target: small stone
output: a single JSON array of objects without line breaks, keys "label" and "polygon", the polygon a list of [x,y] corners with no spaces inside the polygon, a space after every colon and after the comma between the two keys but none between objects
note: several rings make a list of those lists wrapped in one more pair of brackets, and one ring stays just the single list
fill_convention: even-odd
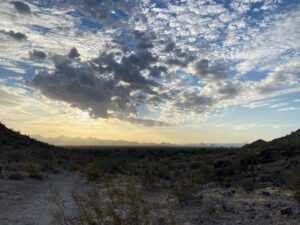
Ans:
[{"label": "small stone", "polygon": [[263,191],[262,194],[266,196],[269,196],[271,194],[267,191]]},{"label": "small stone", "polygon": [[293,215],[293,211],[292,207],[288,206],[289,207],[282,208],[280,211],[282,217],[289,217]]},{"label": "small stone", "polygon": [[267,208],[271,208],[271,204],[270,203],[266,203],[265,206]]}]

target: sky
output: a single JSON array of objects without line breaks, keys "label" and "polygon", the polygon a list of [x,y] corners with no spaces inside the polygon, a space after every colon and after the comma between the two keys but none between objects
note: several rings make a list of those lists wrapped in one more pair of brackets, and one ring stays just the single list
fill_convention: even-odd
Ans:
[{"label": "sky", "polygon": [[145,143],[159,143],[163,142],[180,144],[199,143],[246,143],[260,138],[268,140],[285,135],[300,128],[300,2],[296,0],[91,0],[26,0],[22,1],[0,0],[0,121],[8,126],[25,134],[52,137],[59,136],[134,141]]}]

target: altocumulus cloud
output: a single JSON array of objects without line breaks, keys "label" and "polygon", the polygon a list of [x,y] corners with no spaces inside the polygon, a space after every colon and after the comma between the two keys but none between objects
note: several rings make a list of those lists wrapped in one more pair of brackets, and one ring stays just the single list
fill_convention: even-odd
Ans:
[{"label": "altocumulus cloud", "polygon": [[25,14],[30,14],[31,12],[31,10],[29,6],[25,3],[21,1],[13,1],[12,4],[13,4],[15,9],[18,13]]},{"label": "altocumulus cloud", "polygon": [[[172,119],[181,117],[182,115],[202,117],[215,111],[235,105],[241,105],[293,92],[299,92],[299,41],[300,10],[298,5],[290,10],[274,11],[280,8],[280,1],[272,2],[268,0],[248,1],[237,0],[229,4],[218,2],[192,0],[188,1],[149,1],[99,1],[95,0],[35,1],[15,1],[5,0],[0,3],[0,37],[4,40],[0,45],[4,51],[0,52],[5,68],[13,68],[16,64],[33,66],[38,65],[39,69],[34,78],[25,83],[49,98],[65,102],[81,110],[88,112],[91,118],[115,118],[145,125],[164,125],[172,123]],[[264,74],[256,77],[256,73]]]},{"label": "altocumulus cloud", "polygon": [[115,61],[119,54],[109,53],[111,54],[103,54],[96,58],[90,61],[82,62],[75,61],[73,55],[78,56],[72,48],[68,56],[55,55],[53,58],[55,68],[53,72],[44,71],[39,73],[32,81],[27,82],[28,85],[41,91],[41,93],[53,99],[69,102],[72,106],[88,112],[92,118],[117,118],[135,123],[141,123],[147,125],[158,125],[164,123],[148,119],[142,119],[137,117],[138,112],[137,107],[162,101],[157,92],[152,89],[160,85],[151,79],[148,79],[141,74],[141,70],[153,70],[152,65],[157,59],[151,53],[144,51],[126,56],[122,56],[119,62]]}]

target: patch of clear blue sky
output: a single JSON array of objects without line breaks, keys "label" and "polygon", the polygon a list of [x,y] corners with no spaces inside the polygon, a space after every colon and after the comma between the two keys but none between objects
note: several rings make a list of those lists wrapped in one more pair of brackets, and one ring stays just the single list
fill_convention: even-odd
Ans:
[{"label": "patch of clear blue sky", "polygon": [[[47,68],[43,67],[39,67],[23,62],[17,62],[16,65],[16,67],[22,68],[25,72],[26,73],[19,73],[5,68],[0,66],[0,77],[5,79],[4,80],[3,82],[8,86],[17,86],[21,83],[24,83],[24,81],[28,81],[33,79],[35,77],[35,73],[37,69],[42,70]],[[16,79],[18,78],[22,77],[21,78],[23,79]]]},{"label": "patch of clear blue sky", "polygon": [[[285,95],[268,99],[269,100],[261,100],[269,102],[273,100],[277,100],[269,105],[258,107],[253,109],[243,106],[234,106],[227,109],[223,110],[224,116],[222,117],[213,118],[209,121],[213,121],[215,123],[224,123],[234,125],[255,123],[260,124],[280,125],[293,124],[299,127],[300,125],[300,116],[299,118],[300,110],[300,102],[294,101],[300,99],[300,93],[294,93]],[[277,110],[284,108],[288,108],[293,106],[296,110],[282,111]],[[274,108],[270,107],[272,105],[279,104],[282,103],[286,103],[288,104],[283,106]]]}]

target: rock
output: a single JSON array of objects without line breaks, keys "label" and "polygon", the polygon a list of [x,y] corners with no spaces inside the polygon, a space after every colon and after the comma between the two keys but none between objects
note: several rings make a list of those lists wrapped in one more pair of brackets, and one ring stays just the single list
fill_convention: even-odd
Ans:
[{"label": "rock", "polygon": [[11,173],[8,177],[8,179],[13,180],[24,180],[25,178],[25,177],[22,173],[14,172],[16,173]]},{"label": "rock", "polygon": [[266,196],[269,196],[271,194],[267,191],[263,191],[262,194]]},{"label": "rock", "polygon": [[288,206],[289,207],[285,207],[280,210],[280,213],[282,217],[289,217],[293,215],[293,211],[292,207]]},{"label": "rock", "polygon": [[267,208],[271,208],[271,204],[270,203],[266,203],[265,206]]},{"label": "rock", "polygon": [[191,225],[191,223],[189,222],[184,222],[184,224],[182,225]]},{"label": "rock", "polygon": [[236,191],[233,189],[228,190],[223,191],[222,195],[223,194],[225,196],[233,196]]}]

